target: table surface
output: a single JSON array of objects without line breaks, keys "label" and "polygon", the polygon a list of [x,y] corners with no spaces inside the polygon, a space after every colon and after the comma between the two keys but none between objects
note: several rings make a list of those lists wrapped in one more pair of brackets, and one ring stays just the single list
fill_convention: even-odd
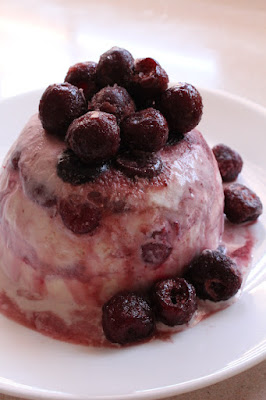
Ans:
[{"label": "table surface", "polygon": [[[184,1],[164,0],[136,0],[132,1],[108,0],[95,1],[81,0],[0,0],[0,99],[47,86],[51,83],[62,81],[69,66],[77,62],[90,59],[97,61],[101,53],[115,45],[128,48],[135,57],[151,56],[161,61],[172,81],[186,81],[200,87],[223,90],[251,100],[266,107],[266,81],[265,77],[266,59],[266,0],[188,0]],[[266,361],[247,371],[220,383],[194,392],[177,396],[170,400],[266,400]],[[0,400],[13,400],[17,398],[0,395]]]}]

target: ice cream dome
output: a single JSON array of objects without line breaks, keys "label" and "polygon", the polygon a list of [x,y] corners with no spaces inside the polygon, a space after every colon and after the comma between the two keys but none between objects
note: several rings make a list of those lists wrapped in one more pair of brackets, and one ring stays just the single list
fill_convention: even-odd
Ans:
[{"label": "ice cream dome", "polygon": [[[157,331],[157,319],[167,326],[188,324],[197,311],[197,295],[202,296],[195,279],[195,261],[208,249],[213,256],[218,247],[224,225],[224,193],[221,176],[216,159],[201,133],[195,129],[201,118],[203,108],[201,96],[195,87],[184,82],[170,87],[166,71],[153,58],[135,59],[127,50],[115,47],[103,54],[98,63],[86,62],[76,64],[68,70],[64,83],[49,85],[40,99],[39,112],[30,119],[5,158],[0,178],[0,310],[8,316],[43,333],[65,340],[97,346],[113,343],[123,344],[149,338]],[[235,265],[221,255],[222,274],[207,276],[220,284],[210,286],[214,302],[233,296],[238,290],[242,281]],[[220,291],[224,275],[230,283],[228,290]]]}]

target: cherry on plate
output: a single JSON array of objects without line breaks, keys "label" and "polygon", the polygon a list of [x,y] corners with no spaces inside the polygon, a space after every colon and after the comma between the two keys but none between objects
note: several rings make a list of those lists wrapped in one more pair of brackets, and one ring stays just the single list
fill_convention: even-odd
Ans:
[{"label": "cherry on plate", "polygon": [[230,222],[238,224],[250,221],[255,221],[261,215],[263,208],[260,198],[250,189],[244,185],[237,183],[232,183],[225,187],[224,192],[225,198],[224,211],[227,217]]},{"label": "cherry on plate", "polygon": [[239,153],[227,146],[223,144],[219,144],[214,146],[212,150],[217,161],[220,173],[223,181],[226,182],[231,182],[235,180],[238,176],[242,169],[243,161]]},{"label": "cherry on plate", "polygon": [[136,342],[150,337],[154,331],[155,326],[153,312],[148,302],[141,296],[136,293],[130,292],[122,292],[113,296],[103,307],[102,320],[103,330],[106,337],[110,342],[121,344],[127,344]]},{"label": "cherry on plate", "polygon": [[196,310],[197,309],[196,294],[194,287],[182,278],[169,278],[158,282],[153,286],[152,294],[157,318],[165,324],[170,326],[181,325],[189,322]]},{"label": "cherry on plate", "polygon": [[236,294],[240,287],[242,282],[242,278],[237,266],[233,260],[224,254],[216,250],[215,251],[209,250],[204,250],[199,257],[198,257],[191,263],[186,272],[184,278],[195,287],[197,296],[202,299],[208,299],[214,302],[217,302],[229,299]]}]

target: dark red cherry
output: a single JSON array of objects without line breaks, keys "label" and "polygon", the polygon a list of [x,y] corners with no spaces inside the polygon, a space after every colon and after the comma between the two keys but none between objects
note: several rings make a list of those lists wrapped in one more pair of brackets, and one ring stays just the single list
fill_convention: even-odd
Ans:
[{"label": "dark red cherry", "polygon": [[89,61],[87,62],[83,62],[77,63],[69,68],[65,78],[65,82],[67,82],[83,90],[86,99],[89,100],[97,92],[98,88],[96,81],[96,71],[97,63]]},{"label": "dark red cherry", "polygon": [[144,151],[149,152],[155,152],[159,150],[166,144],[168,137],[168,125],[166,120],[162,114],[157,110],[153,108],[150,108],[133,113],[123,120],[121,126],[121,137],[122,141],[127,147]]},{"label": "dark red cherry", "polygon": [[99,225],[101,218],[101,211],[89,203],[80,203],[78,198],[77,200],[74,196],[72,196],[66,199],[62,199],[59,204],[59,213],[65,226],[75,234],[83,234],[92,233]]},{"label": "dark red cherry", "polygon": [[168,84],[169,80],[168,76],[166,72],[157,61],[152,58],[142,58],[135,60],[134,69],[134,73],[132,79],[131,89],[134,98],[136,98],[137,103],[143,103],[143,99],[153,99],[165,90],[167,89]]},{"label": "dark red cherry", "polygon": [[196,294],[194,287],[182,278],[170,278],[172,279],[167,279],[157,282],[153,288],[152,293],[156,314],[157,318],[165,324],[170,326],[181,325],[189,322],[196,310],[197,309]]},{"label": "dark red cherry", "polygon": [[112,47],[111,49],[101,55],[97,67],[97,81],[100,87],[117,84],[123,87],[127,87],[131,79],[134,63],[133,57],[130,52],[125,49],[117,47]]},{"label": "dark red cherry", "polygon": [[39,106],[39,115],[43,128],[50,133],[60,137],[64,138],[67,130],[72,121],[77,118],[86,113],[87,109],[87,104],[82,91],[75,86],[68,83],[64,83],[62,84],[54,84],[49,86],[42,95]]},{"label": "dark red cherry", "polygon": [[153,313],[149,303],[141,296],[135,293],[129,292],[121,292],[111,298],[103,307],[102,322],[104,334],[109,341],[115,343],[124,344],[133,343],[147,338],[151,336],[155,328]]},{"label": "dark red cherry", "polygon": [[227,146],[223,144],[219,144],[214,146],[212,150],[217,161],[218,165],[221,175],[223,182],[229,182],[234,181],[238,176],[242,169],[243,161],[240,155],[234,150]]},{"label": "dark red cherry", "polygon": [[69,183],[73,185],[78,185],[95,180],[101,173],[105,172],[108,168],[106,164],[94,165],[87,164],[81,161],[79,157],[70,149],[66,149],[60,156],[57,163],[57,175],[65,182]]},{"label": "dark red cherry", "polygon": [[244,185],[237,183],[232,183],[225,187],[224,191],[225,199],[224,211],[229,221],[237,224],[246,222],[250,221],[254,221],[261,215],[263,208],[260,198],[251,190]]},{"label": "dark red cherry", "polygon": [[136,176],[144,178],[152,178],[160,174],[162,170],[163,164],[161,158],[157,155],[150,153],[137,151],[133,152],[128,152],[118,155],[115,161],[116,167],[122,171],[126,175],[131,178],[133,178]]},{"label": "dark red cherry", "polygon": [[201,95],[195,87],[187,83],[180,83],[171,87],[164,91],[156,102],[156,106],[162,113],[165,117],[168,123],[170,131],[178,135],[188,132],[197,126],[201,119],[202,115],[203,107]]},{"label": "dark red cherry", "polygon": [[158,241],[150,241],[141,246],[141,252],[143,261],[148,264],[154,267],[159,267],[162,263],[166,261],[172,251],[172,246],[168,243],[166,243]]},{"label": "dark red cherry", "polygon": [[117,119],[118,124],[120,124],[121,120],[125,117],[135,112],[135,105],[132,99],[126,89],[115,84],[114,86],[109,86],[105,87],[95,94],[92,99],[90,105],[89,103],[89,108],[93,110],[97,110],[109,113],[115,115]]},{"label": "dark red cherry", "polygon": [[229,299],[236,294],[240,287],[242,282],[242,278],[234,261],[224,254],[218,251],[204,250],[200,256],[194,260],[188,268],[185,274],[185,279],[191,283],[195,287],[197,296],[202,299],[208,299],[215,302]]},{"label": "dark red cherry", "polygon": [[116,119],[114,115],[99,111],[91,111],[73,121],[67,132],[66,141],[70,149],[84,162],[89,164],[102,163],[115,155],[118,150],[120,142],[120,131]]}]

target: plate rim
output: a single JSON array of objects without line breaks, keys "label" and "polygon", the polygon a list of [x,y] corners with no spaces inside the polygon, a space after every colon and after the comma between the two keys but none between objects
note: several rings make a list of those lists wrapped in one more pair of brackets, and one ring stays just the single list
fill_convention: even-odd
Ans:
[{"label": "plate rim", "polygon": [[[206,376],[174,385],[169,385],[162,388],[149,389],[124,395],[113,395],[92,397],[87,395],[78,397],[71,395],[67,395],[62,392],[58,392],[43,390],[39,388],[32,387],[14,382],[2,382],[8,380],[0,376],[0,392],[7,395],[13,396],[17,396],[31,400],[43,399],[44,400],[96,400],[110,400],[114,399],[118,400],[143,399],[158,399],[166,397],[178,395],[204,388],[232,377],[245,371],[266,360],[266,345],[264,351],[257,355],[240,364],[234,365],[229,368],[219,370]],[[266,108],[259,104],[247,99],[226,91],[206,88],[197,86],[198,90],[204,94],[227,99],[247,107],[253,111],[263,115],[266,119]],[[0,108],[5,103],[11,102],[20,98],[22,99],[26,96],[32,97],[33,96],[41,95],[43,88],[22,93],[15,96],[0,99]],[[181,390],[176,391],[181,387]]]},{"label": "plate rim", "polygon": [[182,388],[181,392],[176,393],[176,385],[172,385],[162,388],[150,389],[144,392],[137,392],[133,394],[121,395],[99,396],[96,397],[86,396],[67,395],[62,392],[54,391],[44,391],[41,389],[33,389],[26,385],[13,383],[16,389],[8,384],[2,386],[2,379],[0,376],[0,394],[11,396],[18,396],[23,399],[28,400],[115,400],[145,400],[166,399],[173,396],[178,396],[183,394],[190,393],[221,382],[240,374],[261,363],[266,361],[266,352],[261,354],[259,357],[252,359],[248,362],[237,367],[233,367],[226,370],[226,374],[222,369],[218,373],[210,374],[203,378],[199,378],[183,384],[178,384],[178,387]]}]

